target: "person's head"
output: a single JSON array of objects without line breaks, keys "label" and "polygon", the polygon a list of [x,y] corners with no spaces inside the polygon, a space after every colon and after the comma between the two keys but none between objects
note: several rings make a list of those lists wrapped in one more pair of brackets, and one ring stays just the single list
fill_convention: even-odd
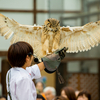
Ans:
[{"label": "person's head", "polygon": [[37,99],[35,100],[45,100],[45,99],[42,95],[38,94],[37,95]]},{"label": "person's head", "polygon": [[62,96],[70,100],[76,100],[76,97],[74,89],[71,87],[66,87],[62,88],[61,92],[61,96]]},{"label": "person's head", "polygon": [[1,100],[7,100],[7,99],[3,97],[1,98],[0,99]]},{"label": "person's head", "polygon": [[62,96],[57,96],[52,100],[68,100],[68,99]]},{"label": "person's head", "polygon": [[5,96],[0,96],[0,100],[7,100],[7,97]]},{"label": "person's head", "polygon": [[38,90],[40,94],[41,93],[43,92],[43,83],[41,82],[37,82],[36,85],[37,92]]},{"label": "person's head", "polygon": [[77,97],[77,100],[91,100],[91,95],[88,91],[82,90],[84,91],[80,91]]},{"label": "person's head", "polygon": [[[31,45],[25,42],[21,41],[16,43],[15,43],[10,46],[8,50],[8,55],[7,56],[9,64],[10,62],[11,67],[21,67],[27,62],[28,62],[27,65],[27,67],[30,66],[33,59],[32,60],[33,56],[32,58],[33,50],[33,49]],[[30,53],[32,54],[29,54]]]},{"label": "person's head", "polygon": [[46,87],[44,90],[45,95],[47,100],[52,100],[56,95],[56,90],[52,87]]}]

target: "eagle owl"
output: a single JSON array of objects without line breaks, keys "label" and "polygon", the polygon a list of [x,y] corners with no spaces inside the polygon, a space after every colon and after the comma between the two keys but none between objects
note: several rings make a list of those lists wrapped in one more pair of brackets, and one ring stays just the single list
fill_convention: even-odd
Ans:
[{"label": "eagle owl", "polygon": [[80,51],[87,51],[91,49],[91,47],[97,46],[100,42],[100,21],[88,23],[87,24],[83,26],[73,27],[65,26],[67,27],[60,27],[60,22],[57,20],[53,18],[50,18],[45,21],[43,26],[29,25],[24,25],[20,24],[14,20],[7,17],[1,14],[0,15],[0,35],[5,37],[5,39],[7,39],[11,37],[11,44],[20,41],[25,41],[29,43],[33,47],[35,55],[40,59],[48,54],[52,53],[53,52],[58,49],[65,47],[69,49],[65,52],[74,53]]},{"label": "eagle owl", "polygon": [[41,40],[43,46],[42,47],[45,55],[46,54],[50,53],[58,49],[59,48],[60,38],[60,28],[59,21],[53,18],[49,18],[51,19],[47,19],[44,24],[43,27],[42,35]]}]

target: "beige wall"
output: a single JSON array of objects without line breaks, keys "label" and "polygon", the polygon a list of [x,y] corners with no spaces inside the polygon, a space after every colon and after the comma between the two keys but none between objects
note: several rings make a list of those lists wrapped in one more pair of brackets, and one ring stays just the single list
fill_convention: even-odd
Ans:
[{"label": "beige wall", "polygon": [[47,79],[46,86],[50,86],[55,87],[56,83],[55,85],[56,81],[56,73],[50,74],[49,74],[44,71],[43,72],[42,70],[41,75],[46,77]]}]

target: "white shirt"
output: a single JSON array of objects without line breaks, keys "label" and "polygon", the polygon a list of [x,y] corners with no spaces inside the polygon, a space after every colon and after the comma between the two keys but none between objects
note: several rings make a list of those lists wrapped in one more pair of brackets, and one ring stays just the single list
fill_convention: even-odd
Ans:
[{"label": "white shirt", "polygon": [[[9,90],[8,85],[8,74],[9,72],[10,86],[10,91],[12,99],[13,100],[36,100],[36,97],[37,95],[35,86],[32,80],[32,79],[36,79],[41,77],[41,75],[38,65],[34,65],[30,67],[25,68],[27,69],[26,70],[22,68],[16,67],[12,68],[7,72],[6,79],[7,91]],[[9,95],[7,100],[10,100]]]}]

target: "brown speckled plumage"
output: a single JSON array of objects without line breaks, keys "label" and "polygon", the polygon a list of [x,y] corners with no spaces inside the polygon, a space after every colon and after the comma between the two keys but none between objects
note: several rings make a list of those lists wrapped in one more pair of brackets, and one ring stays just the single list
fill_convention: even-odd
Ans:
[{"label": "brown speckled plumage", "polygon": [[24,25],[20,24],[14,20],[7,17],[1,14],[0,15],[0,35],[5,37],[7,39],[11,37],[13,35],[12,39],[11,40],[11,44],[16,42],[19,41],[25,41],[31,44],[37,57],[40,59],[44,56],[53,52],[58,49],[65,47],[69,47],[68,48],[67,52],[72,53],[80,51],[87,51],[91,49],[91,47],[97,46],[100,42],[100,21],[94,22],[89,23],[83,26],[77,27],[60,27],[60,23],[57,19],[51,18],[50,18],[45,21],[43,26],[29,25]]}]

